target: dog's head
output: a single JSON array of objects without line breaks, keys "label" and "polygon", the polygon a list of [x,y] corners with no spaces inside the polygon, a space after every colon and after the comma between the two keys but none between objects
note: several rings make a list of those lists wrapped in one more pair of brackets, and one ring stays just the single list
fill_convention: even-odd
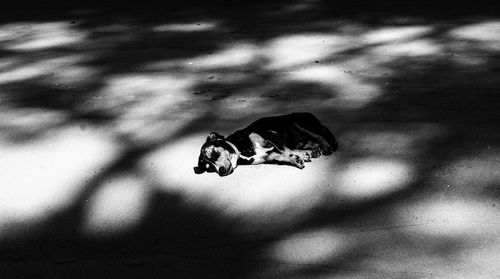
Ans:
[{"label": "dog's head", "polygon": [[211,132],[207,138],[201,149],[198,161],[198,166],[193,167],[196,174],[200,174],[205,172],[217,172],[221,176],[225,176],[231,174],[237,166],[238,155],[235,149],[227,142],[223,136],[215,132]]}]

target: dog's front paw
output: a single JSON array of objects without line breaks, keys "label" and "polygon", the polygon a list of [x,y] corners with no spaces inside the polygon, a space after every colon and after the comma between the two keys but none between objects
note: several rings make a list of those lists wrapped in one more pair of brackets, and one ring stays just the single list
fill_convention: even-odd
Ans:
[{"label": "dog's front paw", "polygon": [[295,151],[289,155],[290,157],[297,156],[304,162],[311,162],[311,155],[309,151]]},{"label": "dog's front paw", "polygon": [[304,166],[304,161],[302,160],[300,156],[296,155],[295,154],[292,158],[292,162],[297,168],[302,169],[306,166]]},{"label": "dog's front paw", "polygon": [[311,162],[311,155],[307,152],[305,152],[303,158],[304,161],[307,162]]}]

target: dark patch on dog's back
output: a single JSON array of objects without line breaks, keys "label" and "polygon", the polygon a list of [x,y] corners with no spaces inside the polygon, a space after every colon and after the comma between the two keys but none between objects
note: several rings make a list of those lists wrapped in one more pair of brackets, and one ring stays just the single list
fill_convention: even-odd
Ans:
[{"label": "dark patch on dog's back", "polygon": [[296,129],[295,125],[305,128],[313,133],[324,137],[327,142],[336,150],[338,146],[336,139],[326,127],[322,125],[316,117],[310,113],[302,112],[279,116],[274,116],[261,118],[251,124],[247,127],[237,131],[228,137],[228,140],[234,143],[238,146],[244,146],[243,150],[240,150],[244,156],[254,156],[253,147],[251,142],[246,135],[255,132],[270,140],[280,148],[284,145],[293,148],[297,148],[301,140],[305,140],[301,132]]}]

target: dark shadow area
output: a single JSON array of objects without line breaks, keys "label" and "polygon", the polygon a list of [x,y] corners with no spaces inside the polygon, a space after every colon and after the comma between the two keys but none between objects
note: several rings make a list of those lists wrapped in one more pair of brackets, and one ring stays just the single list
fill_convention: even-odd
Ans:
[{"label": "dark shadow area", "polygon": [[53,217],[41,228],[36,231],[33,236],[21,241],[12,241],[2,247],[2,274],[8,278],[65,278],[69,276],[76,278],[103,277],[118,278],[138,278],[164,276],[171,276],[175,278],[231,278],[238,277],[250,271],[252,265],[238,259],[252,258],[255,254],[255,248],[250,245],[239,245],[236,258],[219,254],[218,250],[226,246],[245,240],[232,231],[233,225],[220,219],[213,213],[197,209],[190,209],[183,206],[177,197],[156,193],[151,199],[147,214],[135,230],[131,230],[120,236],[91,238],[79,236],[79,232],[81,216],[70,211]]}]

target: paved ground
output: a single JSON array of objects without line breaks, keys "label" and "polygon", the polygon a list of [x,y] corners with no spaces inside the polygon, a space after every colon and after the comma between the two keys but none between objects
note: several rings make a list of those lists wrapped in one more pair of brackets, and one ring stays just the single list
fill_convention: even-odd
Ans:
[{"label": "paved ground", "polygon": [[[169,11],[140,9],[134,12],[70,9],[55,13],[8,14],[0,25],[0,277],[7,278],[500,278],[499,256],[500,242],[500,139],[499,122],[500,18],[484,12],[432,13],[404,9],[394,14],[374,7],[340,10],[319,1],[295,1],[282,6],[257,3],[245,6],[184,7]],[[337,137],[341,146],[337,154],[315,160],[303,169],[268,165],[239,167],[230,177],[192,173],[200,147],[210,130],[226,134],[260,117],[296,111],[312,111]]]}]

